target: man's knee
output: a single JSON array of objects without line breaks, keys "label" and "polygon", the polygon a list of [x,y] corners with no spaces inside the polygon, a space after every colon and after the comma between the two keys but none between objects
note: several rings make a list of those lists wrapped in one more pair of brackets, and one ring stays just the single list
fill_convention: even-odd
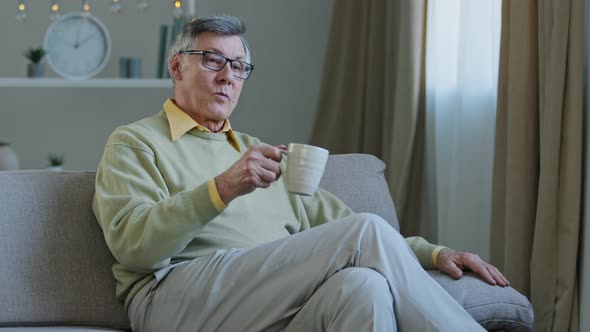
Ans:
[{"label": "man's knee", "polygon": [[348,296],[345,302],[350,303],[370,311],[374,310],[377,307],[386,307],[393,306],[393,298],[386,279],[383,275],[372,269],[361,267],[352,267],[341,270],[334,277],[340,278],[341,283],[341,287],[348,289]]},{"label": "man's knee", "polygon": [[391,295],[387,281],[383,275],[373,269],[362,267],[352,267],[341,270],[332,277],[340,279],[340,285],[349,289],[356,293],[355,296],[366,297],[370,298],[382,296],[385,292],[390,297]]},{"label": "man's knee", "polygon": [[391,230],[391,229],[395,230],[391,225],[380,216],[376,214],[364,212],[356,214],[357,222],[364,223],[362,224],[367,224],[380,229],[382,228],[387,230]]},{"label": "man's knee", "polygon": [[356,226],[363,230],[369,230],[375,232],[375,234],[384,235],[387,240],[390,241],[404,242],[404,240],[400,233],[381,217],[378,215],[371,213],[359,213],[355,215],[354,222]]}]

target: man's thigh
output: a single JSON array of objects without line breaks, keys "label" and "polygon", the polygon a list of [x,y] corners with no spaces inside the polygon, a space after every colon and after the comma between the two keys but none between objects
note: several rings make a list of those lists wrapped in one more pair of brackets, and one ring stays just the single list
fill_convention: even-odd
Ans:
[{"label": "man's thigh", "polygon": [[142,325],[141,331],[271,331],[283,329],[305,303],[324,282],[341,269],[356,265],[359,238],[362,234],[362,227],[356,217],[351,217],[329,223],[276,241],[251,248],[219,251],[205,257],[198,258],[174,269],[151,291],[143,302],[146,319],[136,323],[132,317],[132,323]]}]

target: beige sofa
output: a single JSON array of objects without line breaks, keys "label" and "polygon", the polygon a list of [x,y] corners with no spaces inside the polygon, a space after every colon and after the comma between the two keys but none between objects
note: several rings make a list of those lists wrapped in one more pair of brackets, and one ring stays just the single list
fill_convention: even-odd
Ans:
[{"label": "beige sofa", "polygon": [[[110,271],[114,260],[106,246],[100,229],[91,210],[95,174],[89,172],[6,171],[0,174],[0,332],[55,331],[114,331],[129,330],[129,323],[122,304],[115,297],[115,282]],[[398,229],[394,206],[383,175],[384,163],[371,155],[331,155],[321,185],[339,197],[355,211],[377,213]],[[470,274],[457,282],[435,271],[429,271],[432,277],[457,299],[476,320],[489,330],[526,331],[531,330],[533,311],[528,300],[512,288],[492,287]]]}]

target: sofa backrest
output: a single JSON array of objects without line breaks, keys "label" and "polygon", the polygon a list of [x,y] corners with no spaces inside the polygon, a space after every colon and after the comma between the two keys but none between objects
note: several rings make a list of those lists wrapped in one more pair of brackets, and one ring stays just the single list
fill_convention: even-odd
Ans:
[{"label": "sofa backrest", "polygon": [[91,209],[91,204],[94,191],[94,173],[77,172],[23,171],[0,172],[0,267],[0,326],[71,325],[86,325],[122,328],[130,326],[122,304],[115,298],[115,283],[111,270],[114,260],[106,245],[100,228]]},{"label": "sofa backrest", "polygon": [[[114,260],[104,241],[102,232],[91,209],[95,176],[93,172],[0,171],[0,267],[0,326],[71,325],[88,325],[127,329],[129,325],[123,306],[115,297],[115,283],[111,270]],[[370,155],[353,154],[330,156],[321,186],[337,196],[357,212],[374,212],[398,228],[394,207],[383,174],[384,162]]]},{"label": "sofa backrest", "polygon": [[378,215],[383,218],[397,230],[399,231],[399,226],[393,201],[384,175],[385,163],[373,155],[363,154],[341,154],[341,155],[330,155],[320,186],[337,196],[354,211],[358,213],[363,212],[370,212]]}]

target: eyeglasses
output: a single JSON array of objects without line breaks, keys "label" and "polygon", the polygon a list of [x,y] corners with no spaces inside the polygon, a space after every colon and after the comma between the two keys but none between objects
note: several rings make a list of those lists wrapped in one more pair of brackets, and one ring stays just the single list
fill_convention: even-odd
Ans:
[{"label": "eyeglasses", "polygon": [[213,52],[209,51],[195,50],[182,50],[177,53],[182,54],[202,54],[202,64],[205,68],[216,71],[221,71],[225,66],[229,62],[234,77],[245,80],[249,78],[254,68],[254,66],[246,62],[238,60],[228,58],[220,54]]}]

